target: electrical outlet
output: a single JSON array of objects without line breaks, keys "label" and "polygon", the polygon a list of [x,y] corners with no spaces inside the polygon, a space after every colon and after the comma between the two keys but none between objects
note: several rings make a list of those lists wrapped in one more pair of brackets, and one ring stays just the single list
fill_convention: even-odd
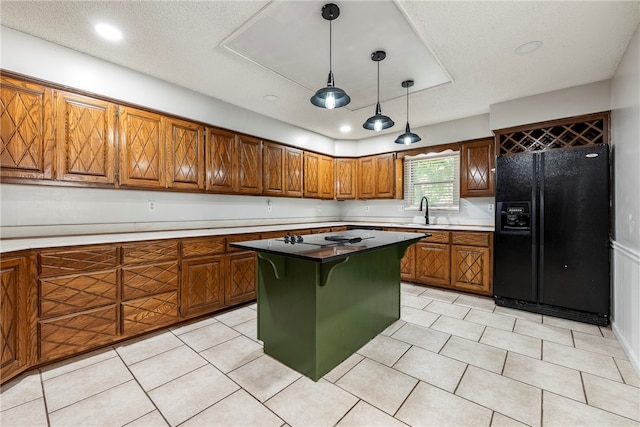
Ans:
[{"label": "electrical outlet", "polygon": [[365,207],[365,212],[369,212],[370,210],[370,208],[367,204]]},{"label": "electrical outlet", "polygon": [[403,212],[404,210],[404,206],[403,204],[399,204],[398,206],[398,210],[399,212]]},{"label": "electrical outlet", "polygon": [[149,212],[155,212],[156,210],[156,202],[154,201],[148,201],[148,208]]},{"label": "electrical outlet", "polygon": [[488,212],[493,212],[494,210],[494,204],[488,204]]},{"label": "electrical outlet", "polygon": [[270,212],[272,212],[272,206],[270,205],[268,205],[267,211]]}]

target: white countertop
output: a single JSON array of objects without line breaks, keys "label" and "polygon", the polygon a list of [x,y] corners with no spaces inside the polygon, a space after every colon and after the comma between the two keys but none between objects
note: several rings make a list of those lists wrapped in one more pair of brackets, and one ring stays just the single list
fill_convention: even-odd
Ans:
[{"label": "white countertop", "polygon": [[403,228],[414,229],[455,231],[477,231],[494,232],[494,226],[476,225],[431,225],[373,222],[321,222],[317,223],[301,223],[253,226],[195,229],[147,232],[57,236],[6,239],[0,240],[0,253],[6,253],[30,249],[96,244],[106,244],[120,242],[131,242],[149,240],[195,237],[276,231],[305,228],[337,227],[348,225]]}]

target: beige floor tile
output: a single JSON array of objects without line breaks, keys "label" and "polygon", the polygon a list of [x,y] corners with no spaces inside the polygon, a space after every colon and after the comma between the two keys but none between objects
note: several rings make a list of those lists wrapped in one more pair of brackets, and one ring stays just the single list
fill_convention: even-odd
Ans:
[{"label": "beige floor tile", "polygon": [[390,366],[397,362],[400,357],[407,352],[411,345],[405,342],[397,340],[393,338],[381,335],[378,335],[357,351],[357,353],[383,364]]},{"label": "beige floor tile", "polygon": [[254,320],[250,320],[242,323],[233,327],[233,329],[244,335],[252,340],[257,341],[257,322],[254,318]]},{"label": "beige floor tile", "polygon": [[592,375],[585,372],[583,375],[584,387],[586,392],[588,404],[599,408],[640,422],[640,390],[636,387]]},{"label": "beige floor tile", "polygon": [[576,321],[561,318],[545,315],[544,314],[542,323],[546,325],[564,328],[589,334],[598,336],[602,336],[600,329],[597,325],[594,325]]},{"label": "beige floor tile", "polygon": [[179,424],[195,415],[231,394],[240,387],[215,368],[208,364],[200,368],[161,386],[148,393],[156,406],[172,426]]},{"label": "beige floor tile", "polygon": [[493,313],[508,315],[517,318],[528,320],[532,322],[541,323],[542,321],[542,315],[521,310],[510,308],[508,307],[496,306]]},{"label": "beige floor tile", "polygon": [[211,316],[211,317],[202,318],[191,322],[182,324],[168,328],[176,335],[180,335],[200,328],[219,322],[215,317]]},{"label": "beige floor tile", "polygon": [[0,411],[4,411],[23,404],[43,397],[40,373],[36,371],[19,376],[5,384],[0,388]]},{"label": "beige floor tile", "polygon": [[504,349],[505,350],[514,352],[539,359],[541,356],[541,350],[542,344],[540,339],[527,336],[490,327],[486,327],[485,331],[480,340],[481,343]]},{"label": "beige floor tile", "polygon": [[152,403],[135,381],[129,381],[56,411],[50,412],[49,416],[52,427],[59,426],[114,426],[123,425],[139,418],[143,415],[154,410]]},{"label": "beige floor tile", "polygon": [[144,336],[114,347],[117,352],[127,365],[130,365],[140,361],[183,345],[185,344],[171,332],[166,331],[149,336]]},{"label": "beige floor tile", "polygon": [[240,335],[240,333],[220,322],[217,322],[179,335],[180,339],[196,351],[199,352],[228,340],[236,337]]},{"label": "beige floor tile", "polygon": [[42,379],[47,380],[73,371],[85,367],[101,362],[105,360],[118,357],[118,355],[113,348],[110,347],[101,349],[82,355],[46,366],[41,369]]},{"label": "beige floor tile", "polygon": [[475,341],[479,340],[486,326],[446,316],[440,316],[431,326],[430,328],[441,332]]},{"label": "beige floor tile", "polygon": [[539,426],[541,417],[541,389],[496,374],[470,365],[464,374],[455,394],[460,396],[531,426]]},{"label": "beige floor tile", "polygon": [[52,412],[69,405],[134,379],[120,358],[115,357],[67,373],[48,380],[43,381],[44,392],[47,405],[48,411]]},{"label": "beige floor tile", "polygon": [[232,310],[216,316],[217,320],[229,326],[233,327],[250,320],[255,320],[257,317],[257,312],[247,307],[243,307],[238,309]]},{"label": "beige floor tile", "polygon": [[496,373],[501,373],[506,359],[507,351],[502,349],[457,337],[451,337],[440,352],[440,354],[475,366],[489,370]]},{"label": "beige floor tile", "polygon": [[194,427],[211,426],[228,427],[230,426],[239,427],[243,426],[250,427],[258,426],[263,427],[275,427],[283,425],[283,421],[252,396],[244,390],[240,389],[214,405],[199,413],[180,426],[186,427],[190,426]]},{"label": "beige floor tile", "polygon": [[623,381],[612,357],[607,356],[550,342],[544,342],[543,353],[542,360],[557,364],[617,381],[621,382]]},{"label": "beige floor tile", "polygon": [[315,382],[306,377],[301,377],[269,400],[264,404],[289,424],[293,426],[333,426],[358,402],[357,398],[333,384],[322,380]]},{"label": "beige floor tile", "polygon": [[342,418],[336,427],[406,427],[406,424],[405,424],[382,411],[361,400]]},{"label": "beige floor tile", "polygon": [[184,344],[181,346],[129,366],[129,368],[144,390],[148,391],[160,386],[198,368],[207,364],[207,361],[189,347]]},{"label": "beige floor tile", "polygon": [[582,426],[587,427],[639,426],[635,421],[614,414],[546,391],[543,391],[543,425],[551,427]]},{"label": "beige floor tile", "polygon": [[515,323],[515,318],[509,316],[472,308],[463,320],[467,321],[509,331],[512,331]]},{"label": "beige floor tile", "polygon": [[544,361],[523,356],[516,353],[509,353],[507,357],[503,373],[503,376],[515,379],[534,386],[581,402],[586,403],[583,389],[581,376],[579,371]]},{"label": "beige floor tile", "polygon": [[169,425],[162,416],[159,411],[155,410],[125,425],[125,427],[166,427]]},{"label": "beige floor tile", "polygon": [[407,323],[403,320],[397,320],[383,331],[379,334],[386,336],[390,336],[398,330]]},{"label": "beige floor tile", "polygon": [[610,325],[609,327],[600,327],[600,331],[601,331],[603,337],[608,338],[617,339],[617,338]]},{"label": "beige floor tile", "polygon": [[410,307],[401,307],[401,319],[407,322],[425,327],[429,327],[439,316],[437,314],[417,309]]},{"label": "beige floor tile", "polygon": [[450,335],[437,331],[410,323],[409,322],[392,335],[392,338],[435,352],[439,352],[448,340]]},{"label": "beige floor tile", "polygon": [[401,285],[401,293],[411,295],[417,296],[421,294],[425,291],[425,287],[422,287],[402,282]]},{"label": "beige floor tile", "polygon": [[423,308],[427,311],[455,318],[462,319],[465,317],[470,310],[470,308],[457,305],[440,301],[433,301],[427,306]]},{"label": "beige floor tile", "polygon": [[323,379],[330,382],[334,383],[338,380],[351,369],[361,361],[365,358],[357,353],[354,353],[328,373],[324,375]]},{"label": "beige floor tile", "polygon": [[526,427],[526,424],[517,421],[504,415],[494,411],[493,416],[491,423],[491,427]]},{"label": "beige floor tile", "polygon": [[450,392],[453,392],[458,384],[466,368],[466,364],[450,358],[414,346],[409,349],[392,368],[398,370],[425,382]]},{"label": "beige floor tile", "polygon": [[432,300],[428,298],[425,298],[409,294],[401,293],[401,305],[415,308],[422,309],[426,307]]},{"label": "beige floor tile", "polygon": [[575,347],[601,354],[615,357],[621,359],[627,359],[627,356],[618,340],[616,339],[606,338],[592,335],[580,332],[573,332]]},{"label": "beige floor tile", "polygon": [[420,295],[434,300],[437,300],[449,303],[453,303],[461,294],[438,289],[428,288]]},{"label": "beige floor tile", "polygon": [[490,425],[492,415],[492,411],[488,409],[423,382],[420,382],[402,405],[396,414],[397,418],[412,426],[473,426],[478,427]]},{"label": "beige floor tile", "polygon": [[254,396],[262,403],[301,377],[302,375],[267,355],[264,355],[256,359],[229,373],[229,377]]},{"label": "beige floor tile", "polygon": [[227,373],[263,355],[263,347],[254,341],[244,336],[239,336],[230,340],[210,348],[199,354],[224,373]]},{"label": "beige floor tile", "polygon": [[454,304],[468,307],[488,311],[493,312],[495,308],[495,304],[493,299],[488,297],[473,296],[465,294],[461,294],[454,302]]},{"label": "beige floor tile", "polygon": [[621,359],[614,359],[615,362],[623,378],[624,383],[630,385],[637,387],[640,387],[640,378],[629,361]]},{"label": "beige floor tile", "polygon": [[4,427],[37,427],[41,426],[46,427],[48,426],[47,415],[43,398],[38,398],[20,405],[9,408],[0,412],[0,425]]},{"label": "beige floor tile", "polygon": [[520,334],[569,346],[573,346],[573,341],[572,334],[570,330],[553,326],[542,324],[521,319],[517,319],[514,329],[514,332]]},{"label": "beige floor tile", "polygon": [[361,399],[391,415],[395,413],[414,387],[418,381],[407,375],[386,366],[365,358],[364,360],[357,365],[341,378],[336,384]]}]

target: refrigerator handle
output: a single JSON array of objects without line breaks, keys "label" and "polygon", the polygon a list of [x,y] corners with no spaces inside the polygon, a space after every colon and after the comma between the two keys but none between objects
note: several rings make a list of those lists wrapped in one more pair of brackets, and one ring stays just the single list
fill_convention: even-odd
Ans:
[{"label": "refrigerator handle", "polygon": [[536,254],[537,258],[537,273],[536,271],[538,286],[538,302],[543,301],[544,291],[543,275],[544,269],[545,234],[545,157],[545,153],[540,153],[539,158],[538,173],[537,177],[539,189],[538,190],[538,231],[537,236],[538,246],[538,250]]}]

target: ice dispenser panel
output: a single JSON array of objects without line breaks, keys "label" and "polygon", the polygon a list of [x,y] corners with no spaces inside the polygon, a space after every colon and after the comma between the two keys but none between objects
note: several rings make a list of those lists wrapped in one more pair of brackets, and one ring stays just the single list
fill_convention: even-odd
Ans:
[{"label": "ice dispenser panel", "polygon": [[530,234],[531,230],[531,209],[530,202],[498,202],[497,205],[498,218],[497,231],[504,233]]}]

